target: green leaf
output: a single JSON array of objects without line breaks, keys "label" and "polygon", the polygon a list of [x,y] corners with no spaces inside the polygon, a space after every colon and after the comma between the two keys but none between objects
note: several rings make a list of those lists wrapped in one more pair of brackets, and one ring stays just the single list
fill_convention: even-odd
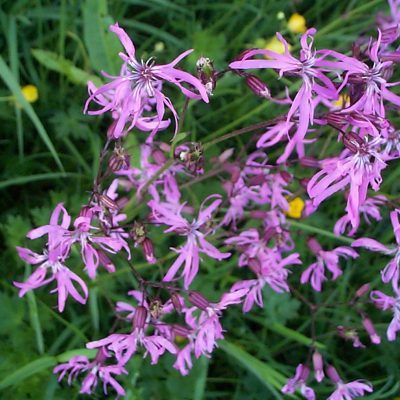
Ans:
[{"label": "green leaf", "polygon": [[[27,299],[30,319],[31,325],[35,333],[37,347],[39,354],[44,354],[44,343],[43,336],[40,319],[39,317],[36,299],[35,295],[33,291],[29,291],[27,294]],[[26,278],[28,277],[31,271],[30,265],[26,264]]]},{"label": "green leaf", "polygon": [[20,185],[37,181],[45,180],[56,179],[71,177],[77,177],[81,174],[73,173],[45,173],[41,174],[22,176],[18,177],[9,179],[4,181],[0,181],[0,190],[5,188],[9,186]]},{"label": "green leaf", "polygon": [[30,103],[25,99],[23,95],[20,87],[18,83],[13,74],[5,62],[1,55],[0,57],[0,76],[13,94],[16,100],[27,114],[36,128],[40,136],[45,144],[48,148],[61,171],[64,171],[64,168],[51,140],[46,131],[42,123],[35,112]]},{"label": "green leaf", "polygon": [[118,54],[121,50],[121,45],[116,35],[109,31],[109,26],[115,21],[108,15],[107,4],[106,0],[86,0],[82,8],[83,14],[84,36],[84,41],[88,50],[90,60],[93,68],[99,71],[103,70],[111,74],[117,74],[121,63]]},{"label": "green leaf", "polygon": [[326,347],[325,345],[319,342],[313,342],[312,339],[302,334],[279,323],[275,322],[271,323],[266,320],[262,318],[256,317],[249,315],[247,318],[258,323],[266,328],[271,330],[289,339],[304,345],[309,346],[313,345],[315,347],[319,349],[325,349]]},{"label": "green leaf", "polygon": [[94,358],[98,350],[92,349],[80,348],[82,349],[76,349],[67,351],[56,356],[56,358],[57,362],[62,363],[67,362],[72,358],[76,356],[85,356],[90,359]]},{"label": "green leaf", "polygon": [[55,366],[57,363],[57,357],[47,356],[38,359],[29,363],[13,372],[6,377],[0,381],[0,390],[12,385],[14,385],[24,380],[29,377],[42,371],[48,368]]},{"label": "green leaf", "polygon": [[282,374],[267,364],[259,360],[248,353],[243,349],[234,344],[225,340],[218,343],[218,344],[221,349],[239,362],[245,368],[256,376],[263,383],[270,389],[273,387],[280,390],[286,381],[287,378]]},{"label": "green leaf", "polygon": [[102,85],[102,81],[96,76],[92,75],[81,69],[75,66],[72,62],[53,52],[45,50],[37,49],[33,49],[32,52],[33,55],[38,62],[50,70],[55,71],[67,77],[67,79],[76,84],[85,86],[90,79],[95,85],[100,86]]}]

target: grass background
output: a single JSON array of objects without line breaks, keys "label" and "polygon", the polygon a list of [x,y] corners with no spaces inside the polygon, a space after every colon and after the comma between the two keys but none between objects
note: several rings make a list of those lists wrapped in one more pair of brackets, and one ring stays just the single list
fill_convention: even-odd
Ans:
[{"label": "grass background", "polygon": [[[1,126],[0,167],[1,244],[0,329],[0,399],[79,399],[78,386],[59,385],[51,371],[55,363],[68,359],[74,350],[84,348],[85,342],[105,336],[112,324],[112,303],[124,297],[124,293],[135,284],[127,268],[122,265],[114,275],[102,275],[90,285],[90,300],[85,307],[69,302],[66,312],[60,315],[54,308],[55,300],[46,288],[19,299],[11,281],[24,279],[30,269],[17,258],[15,245],[33,245],[25,239],[26,232],[33,227],[47,222],[52,208],[62,200],[73,216],[85,202],[98,166],[98,156],[104,140],[108,119],[84,116],[81,111],[87,95],[85,84],[88,79],[101,80],[100,70],[116,74],[120,65],[118,40],[106,30],[108,25],[117,21],[130,33],[142,58],[155,54],[159,63],[167,62],[187,48],[195,48],[195,52],[181,66],[194,72],[195,60],[201,55],[213,58],[217,69],[223,69],[236,54],[262,39],[270,39],[278,29],[285,34],[285,22],[275,18],[281,10],[288,16],[297,11],[306,17],[307,25],[318,28],[316,43],[318,48],[329,47],[346,53],[360,33],[374,33],[376,12],[388,13],[388,6],[384,0],[246,1],[133,0],[113,1],[98,0],[70,1],[6,0],[1,2],[0,115]],[[197,361],[190,376],[183,378],[171,367],[171,359],[167,356],[159,365],[152,367],[138,355],[129,365],[130,376],[122,379],[128,399],[281,399],[280,388],[287,377],[293,374],[295,366],[307,357],[310,327],[308,309],[295,298],[265,290],[265,309],[256,309],[244,316],[238,308],[230,310],[223,321],[228,337],[210,360],[203,358]],[[361,327],[358,315],[338,306],[318,312],[317,329],[322,354],[348,379],[368,378],[377,390],[367,399],[393,399],[399,392],[400,345],[384,341],[381,346],[358,350],[337,338],[334,327],[338,324]],[[185,128],[193,140],[208,142],[232,130],[273,117],[280,112],[279,108],[254,97],[235,76],[226,76],[220,82],[210,105],[191,103],[186,116]],[[359,285],[370,281],[379,288],[379,272],[386,258],[364,252],[356,263],[347,265],[342,279],[328,285],[322,296],[302,287],[302,292],[313,302],[343,302]],[[197,283],[213,301],[236,280],[236,257],[219,265],[206,259],[203,272]],[[300,229],[299,233],[318,227],[329,233],[344,208],[343,198],[337,195]],[[208,192],[218,191],[219,181],[200,183],[185,190],[185,196],[196,206]],[[384,174],[383,192],[390,196],[398,194],[400,168],[393,164]],[[392,237],[386,212],[383,224],[364,229],[360,232],[390,243]],[[207,147],[206,160],[230,147],[241,148],[247,140],[245,136]],[[24,100],[19,87],[28,84],[37,86],[40,98],[31,105]],[[383,336],[391,316],[366,307]],[[167,254],[170,243],[158,230],[151,233],[161,255]],[[306,266],[310,259],[305,248],[303,234],[296,234],[298,249]],[[135,148],[145,137],[138,133],[129,137],[134,163],[138,160]],[[273,73],[265,75],[273,94],[283,89]],[[343,243],[323,233],[319,238],[325,246],[332,247]],[[326,398],[331,389],[329,384],[316,386],[320,398]],[[183,99],[174,93],[178,110],[182,107]],[[147,268],[137,253],[138,268]],[[335,154],[335,143],[329,143],[328,150]],[[298,282],[299,273],[294,273],[291,282]],[[104,398],[100,391],[91,398]],[[289,40],[296,44],[296,38],[288,34]]]}]

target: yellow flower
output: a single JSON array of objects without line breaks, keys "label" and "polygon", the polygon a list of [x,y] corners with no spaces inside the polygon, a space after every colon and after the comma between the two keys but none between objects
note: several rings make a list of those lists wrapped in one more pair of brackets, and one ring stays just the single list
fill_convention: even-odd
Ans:
[{"label": "yellow flower", "polygon": [[178,335],[176,335],[175,338],[175,342],[179,344],[184,343],[186,340],[186,338],[182,336]]},{"label": "yellow flower", "polygon": [[[285,48],[284,50],[284,45],[280,42],[276,36],[274,36],[268,41],[267,42],[264,48],[265,50],[269,50],[279,54],[284,54]],[[291,47],[289,44],[289,51]]]},{"label": "yellow flower", "polygon": [[300,219],[301,218],[303,209],[304,209],[305,203],[302,198],[298,197],[295,198],[289,202],[289,208],[286,214],[288,217],[296,219]]},{"label": "yellow flower", "polygon": [[287,26],[290,32],[297,34],[298,33],[303,33],[307,30],[305,18],[301,15],[297,13],[295,13],[290,17],[288,21]]},{"label": "yellow flower", "polygon": [[38,100],[39,96],[37,87],[33,85],[29,84],[30,85],[23,86],[21,89],[23,95],[26,100],[30,103],[36,102]]},{"label": "yellow flower", "polygon": [[341,94],[339,97],[339,99],[333,102],[333,106],[339,108],[345,108],[349,106],[350,104],[350,98],[348,94]]}]

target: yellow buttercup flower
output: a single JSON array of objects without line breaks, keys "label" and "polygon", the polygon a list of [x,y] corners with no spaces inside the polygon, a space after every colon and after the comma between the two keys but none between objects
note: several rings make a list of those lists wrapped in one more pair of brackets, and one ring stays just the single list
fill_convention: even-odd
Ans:
[{"label": "yellow buttercup flower", "polygon": [[176,335],[175,338],[175,342],[179,344],[184,343],[187,339],[185,337],[178,335]]},{"label": "yellow buttercup flower", "polygon": [[287,28],[288,28],[290,32],[297,34],[298,33],[303,33],[307,30],[305,18],[301,15],[297,13],[294,13],[289,19],[287,24]]},{"label": "yellow buttercup flower", "polygon": [[[276,36],[274,36],[266,43],[264,48],[265,50],[269,50],[279,54],[284,54],[285,49],[283,44],[280,42]],[[289,51],[291,47],[289,44]]]},{"label": "yellow buttercup flower", "polygon": [[300,219],[305,205],[305,203],[303,199],[299,197],[295,198],[289,202],[289,208],[286,214],[288,217],[296,219]]},{"label": "yellow buttercup flower", "polygon": [[339,97],[339,99],[333,102],[333,106],[337,107],[338,108],[344,108],[349,107],[350,103],[350,98],[348,94],[341,94]]},{"label": "yellow buttercup flower", "polygon": [[21,89],[22,93],[24,97],[29,103],[33,103],[37,101],[39,97],[38,90],[36,86],[29,84],[30,85],[23,86]]}]

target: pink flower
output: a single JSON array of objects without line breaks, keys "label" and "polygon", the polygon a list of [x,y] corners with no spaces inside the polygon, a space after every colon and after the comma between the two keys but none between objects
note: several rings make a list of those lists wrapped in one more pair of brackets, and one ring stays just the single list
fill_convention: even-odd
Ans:
[{"label": "pink flower", "polygon": [[340,157],[327,163],[322,170],[313,176],[309,182],[307,187],[308,193],[316,206],[333,194],[349,185],[350,189],[346,209],[351,224],[355,229],[359,224],[359,218],[360,208],[366,200],[368,187],[371,185],[373,190],[378,191],[382,181],[381,172],[387,165],[382,159],[377,148],[380,142],[379,138],[374,139],[368,143],[367,137],[363,139],[353,132],[347,132],[343,139],[347,149],[343,151]]},{"label": "pink flower", "polygon": [[[366,222],[370,225],[371,223],[371,219],[374,219],[376,221],[381,221],[382,217],[380,211],[379,206],[382,206],[386,200],[385,196],[381,195],[371,197],[367,198],[364,202],[359,208],[360,213],[364,218]],[[337,221],[334,227],[334,233],[337,235],[343,235],[349,227],[351,223],[349,214],[346,214]],[[358,226],[354,227],[350,227],[348,234],[349,236],[353,236],[358,228]]]},{"label": "pink flower", "polygon": [[146,351],[145,355],[150,354],[152,364],[156,364],[160,356],[166,351],[176,355],[177,350],[174,344],[166,338],[158,334],[151,335],[147,335],[146,331],[148,312],[144,306],[137,306],[133,316],[133,324],[132,331],[127,334],[112,334],[105,338],[100,340],[87,343],[86,347],[90,349],[102,347],[104,346],[109,350],[114,352],[119,364],[124,365],[129,361],[133,354],[135,354],[140,346],[144,347]]},{"label": "pink flower", "polygon": [[[116,34],[124,47],[126,53],[119,53],[124,63],[119,76],[115,77],[107,76],[113,80],[92,93],[86,102],[84,111],[86,112],[91,101],[95,101],[103,107],[96,111],[89,111],[90,114],[96,115],[111,111],[116,119],[112,135],[118,139],[123,133],[125,129],[129,131],[138,124],[151,99],[155,101],[156,114],[150,117],[150,123],[156,122],[151,134],[150,138],[166,123],[163,119],[166,107],[172,112],[177,126],[177,113],[170,99],[161,92],[161,82],[170,82],[179,88],[185,96],[196,99],[201,98],[208,103],[207,91],[204,86],[199,80],[188,73],[175,68],[176,64],[193,51],[187,50],[170,63],[163,65],[155,65],[154,59],[150,58],[147,62],[137,60],[135,47],[131,40],[123,29],[115,24],[110,26],[110,30]],[[184,86],[186,84],[193,88],[196,92]]]},{"label": "pink flower", "polygon": [[[329,78],[326,76],[325,71],[329,70],[322,61],[326,55],[324,52],[317,52],[312,48],[313,44],[313,38],[316,32],[315,28],[311,28],[303,34],[300,41],[301,45],[300,58],[296,59],[290,53],[288,44],[281,34],[277,33],[278,40],[283,44],[285,50],[284,54],[280,54],[267,50],[251,50],[247,52],[241,60],[232,62],[229,68],[236,69],[255,69],[272,68],[278,70],[281,77],[285,74],[300,76],[302,80],[302,84],[294,99],[287,115],[286,124],[286,134],[288,135],[289,130],[293,125],[293,119],[298,121],[294,132],[283,154],[277,161],[282,162],[286,161],[295,146],[299,157],[304,157],[304,138],[307,132],[309,125],[314,123],[314,111],[315,105],[313,99],[314,93],[318,96],[331,100],[337,99],[338,95],[336,88]],[[276,141],[280,140],[284,131],[280,129],[281,125],[277,125],[277,134]],[[260,54],[268,56],[269,60],[261,59],[251,59],[251,57]],[[271,145],[270,138],[266,137],[268,145]],[[270,135],[275,135],[273,130]]]},{"label": "pink flower", "polygon": [[[184,279],[184,287],[187,289],[197,274],[199,269],[200,259],[199,254],[203,253],[214,259],[221,260],[230,256],[230,253],[223,253],[204,239],[213,231],[206,225],[212,220],[212,215],[216,210],[222,201],[219,195],[211,195],[205,199],[200,207],[198,217],[190,222],[181,215],[181,213],[185,204],[181,205],[178,209],[174,209],[166,203],[159,203],[153,200],[149,201],[149,207],[152,209],[154,222],[170,226],[165,232],[174,232],[186,237],[186,243],[178,249],[174,249],[179,255],[168,271],[163,280],[167,282],[173,280],[180,268],[184,265],[182,276]],[[205,203],[211,199],[216,199],[209,206],[205,207]]]},{"label": "pink flower", "polygon": [[[20,289],[19,294],[20,297],[24,296],[28,291],[44,286],[55,280],[57,283],[57,288],[52,290],[51,293],[57,292],[58,296],[58,308],[60,312],[63,312],[68,294],[81,304],[85,304],[88,297],[88,289],[84,281],[76,274],[63,264],[63,259],[59,253],[55,250],[51,250],[47,253],[40,255],[28,249],[17,247],[19,256],[25,261],[33,265],[40,264],[39,266],[24,283],[14,281],[14,285]],[[83,295],[76,289],[75,284],[77,284],[83,293]]]},{"label": "pink flower", "polygon": [[371,299],[375,305],[377,307],[383,310],[391,309],[393,312],[393,318],[387,330],[387,337],[390,342],[396,340],[397,332],[400,331],[400,290],[395,288],[396,297],[387,296],[383,293],[379,291],[372,291],[370,295]]},{"label": "pink flower", "polygon": [[373,392],[372,385],[368,382],[360,380],[352,381],[354,382],[345,383],[342,381],[334,367],[330,365],[326,371],[328,375],[332,382],[336,384],[336,390],[331,394],[327,400],[350,400],[354,398],[364,396],[364,392]]},{"label": "pink flower", "polygon": [[[217,340],[223,339],[223,329],[220,320],[222,313],[228,306],[241,303],[243,297],[247,294],[247,289],[236,290],[232,288],[230,292],[223,294],[218,303],[210,303],[200,294],[196,292],[189,293],[189,300],[196,306],[186,311],[186,323],[192,328],[192,332],[189,336],[192,343],[194,353],[197,359],[202,355],[210,356],[216,344]],[[198,316],[193,316],[198,309],[202,310]]]},{"label": "pink flower", "polygon": [[309,266],[301,275],[301,283],[304,284],[310,281],[314,290],[321,291],[323,282],[327,279],[325,275],[325,266],[332,274],[332,280],[336,279],[343,273],[339,266],[339,257],[349,258],[347,257],[358,258],[358,253],[349,247],[341,246],[331,251],[324,251],[316,239],[310,238],[308,241],[308,246],[317,258],[317,261]]},{"label": "pink flower", "polygon": [[307,400],[315,400],[316,398],[314,390],[306,385],[306,382],[309,375],[309,368],[303,364],[299,364],[296,369],[295,377],[289,378],[285,386],[281,389],[282,393],[287,394],[293,394],[298,388],[302,396]]},{"label": "pink flower", "polygon": [[390,213],[391,222],[394,232],[396,243],[395,245],[388,247],[373,239],[367,238],[362,238],[355,240],[351,245],[355,247],[364,247],[372,251],[379,252],[388,255],[392,255],[394,256],[381,272],[382,280],[385,283],[391,282],[395,290],[399,289],[400,270],[400,224],[399,219],[400,209],[396,209]]},{"label": "pink flower", "polygon": [[54,373],[59,375],[58,381],[61,381],[65,375],[69,372],[68,377],[68,384],[71,385],[73,380],[81,373],[86,372],[87,374],[82,383],[80,393],[85,394],[92,394],[92,391],[96,388],[99,378],[103,383],[104,392],[107,396],[107,385],[112,386],[119,396],[125,396],[125,391],[112,375],[128,374],[125,368],[119,365],[106,365],[106,361],[109,356],[104,348],[100,348],[94,360],[91,363],[86,356],[76,356],[71,358],[67,363],[61,364],[54,368]]}]

